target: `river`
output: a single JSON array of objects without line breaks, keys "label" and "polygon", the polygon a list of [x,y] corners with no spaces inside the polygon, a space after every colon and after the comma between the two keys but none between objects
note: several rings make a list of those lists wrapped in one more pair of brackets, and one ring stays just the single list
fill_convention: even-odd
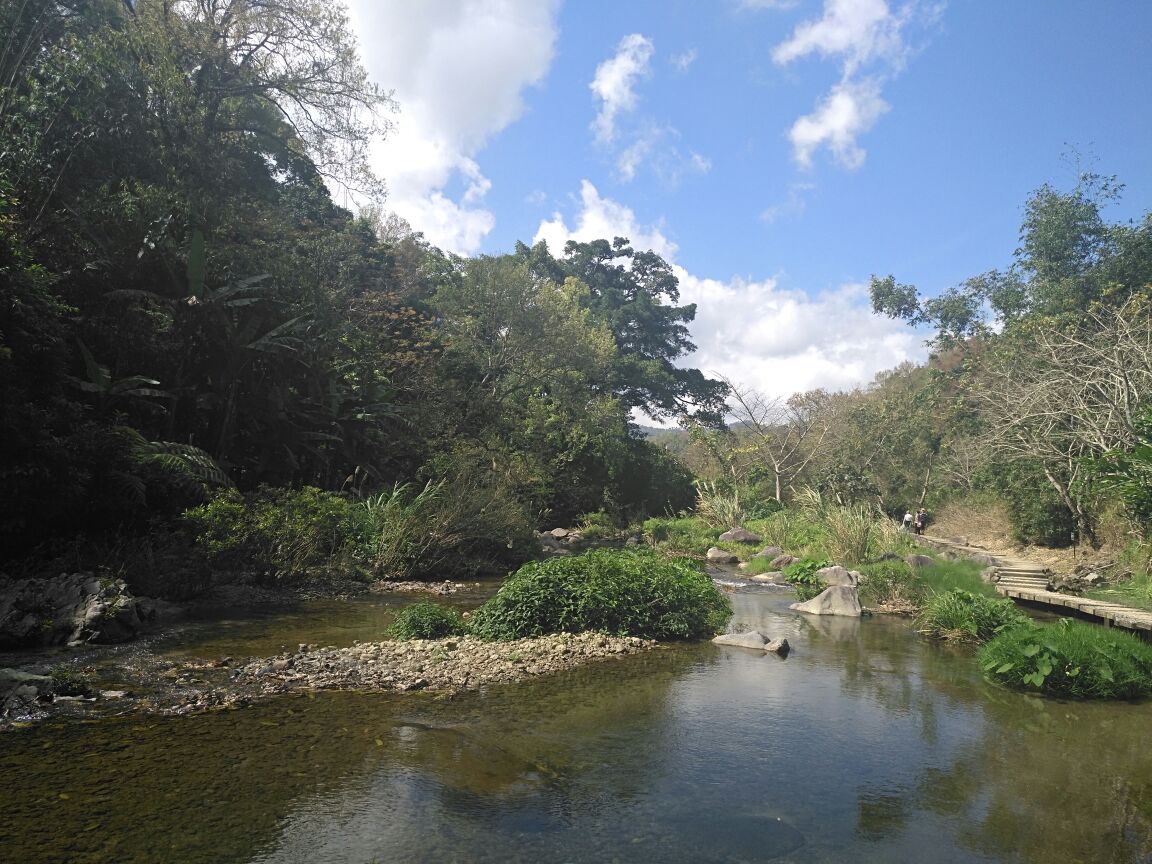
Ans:
[{"label": "river", "polygon": [[[180,717],[129,716],[42,724],[0,735],[0,859],[15,862],[354,864],[409,862],[1135,862],[1152,860],[1152,703],[1064,703],[1007,692],[983,682],[971,652],[927,642],[905,620],[879,616],[862,620],[806,617],[788,610],[791,592],[748,587],[732,594],[736,623],[791,642],[788,658],[708,644],[682,645],[597,664],[548,679],[449,699],[429,694],[321,693],[266,702],[241,710]],[[190,626],[146,649],[182,657],[269,653],[301,641],[347,643],[377,632],[392,613],[388,602],[311,605],[290,613]]]}]

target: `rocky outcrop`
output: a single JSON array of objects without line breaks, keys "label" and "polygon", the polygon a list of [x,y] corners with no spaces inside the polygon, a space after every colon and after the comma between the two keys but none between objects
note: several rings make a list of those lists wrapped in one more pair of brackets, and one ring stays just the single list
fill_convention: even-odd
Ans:
[{"label": "rocky outcrop", "polygon": [[130,594],[123,580],[99,577],[89,573],[76,573],[43,580],[30,579],[14,581],[0,587],[0,649],[9,650],[88,642],[117,643],[133,639],[150,620],[155,611]]},{"label": "rocky outcrop", "polygon": [[829,615],[855,617],[862,617],[862,610],[857,587],[837,585],[828,588],[815,597],[803,603],[791,604],[790,609],[816,615]]},{"label": "rocky outcrop", "polygon": [[747,648],[786,656],[791,648],[785,637],[774,640],[769,639],[758,631],[749,631],[741,633],[731,633],[719,635],[712,640],[713,644]]},{"label": "rocky outcrop", "polygon": [[737,526],[724,533],[718,538],[720,541],[735,542],[751,544],[759,544],[761,540],[760,536],[742,527]]}]

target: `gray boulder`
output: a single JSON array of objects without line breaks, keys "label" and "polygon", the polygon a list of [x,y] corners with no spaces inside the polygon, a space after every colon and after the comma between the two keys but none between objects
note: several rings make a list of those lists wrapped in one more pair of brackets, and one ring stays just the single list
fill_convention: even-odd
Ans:
[{"label": "gray boulder", "polygon": [[839,565],[833,565],[816,571],[816,575],[828,586],[845,586],[856,587],[859,583],[860,574],[856,571],[850,571]]},{"label": "gray boulder", "polygon": [[782,554],[783,550],[777,546],[768,546],[756,553],[753,557],[762,557],[772,559]]},{"label": "gray boulder", "polygon": [[907,564],[913,568],[917,568],[925,566],[929,566],[933,564],[935,560],[930,556],[919,554],[911,554],[904,559]]},{"label": "gray boulder", "polygon": [[786,657],[790,650],[790,646],[786,638],[781,638],[767,642],[764,646],[765,652],[771,653],[775,653],[782,657]]},{"label": "gray boulder", "polygon": [[714,644],[739,647],[773,653],[783,656],[787,655],[790,649],[789,644],[785,638],[770,640],[758,631],[750,631],[742,633],[732,633],[719,635],[712,640]]},{"label": "gray boulder", "polygon": [[142,606],[128,590],[123,580],[97,577],[90,573],[76,573],[43,580],[29,579],[12,582],[0,589],[0,649],[17,649],[86,642],[115,643],[127,641],[135,637],[155,613],[154,609]]},{"label": "gray boulder", "polygon": [[726,541],[753,544],[757,544],[761,542],[760,536],[742,527],[737,526],[722,534],[718,539],[721,541]]},{"label": "gray boulder", "polygon": [[861,617],[862,611],[857,588],[850,586],[830,586],[817,596],[803,603],[791,604],[790,609],[816,615],[831,615],[853,617]]},{"label": "gray boulder", "polygon": [[720,564],[729,564],[738,562],[738,556],[717,547],[710,547],[706,553],[706,559],[709,563]]},{"label": "gray boulder", "polygon": [[712,640],[713,644],[757,649],[761,650],[768,641],[766,637],[757,631],[751,631],[742,633],[730,633],[717,636]]},{"label": "gray boulder", "polygon": [[781,569],[786,566],[800,560],[794,556],[787,554],[780,554],[771,560],[771,566],[775,569]]}]

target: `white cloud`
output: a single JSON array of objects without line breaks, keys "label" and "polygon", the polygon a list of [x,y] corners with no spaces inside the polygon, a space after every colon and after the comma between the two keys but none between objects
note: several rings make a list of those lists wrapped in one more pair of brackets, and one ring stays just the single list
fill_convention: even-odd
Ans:
[{"label": "white cloud", "polygon": [[799,24],[790,39],[774,48],[772,55],[775,62],[782,65],[816,52],[824,57],[843,56],[846,76],[852,74],[864,63],[880,58],[897,65],[902,63],[906,49],[900,34],[903,19],[890,11],[886,0],[826,0],[823,17],[816,21],[810,21]]},{"label": "white cloud", "polygon": [[867,384],[877,373],[909,359],[921,361],[927,356],[920,337],[905,326],[871,312],[867,287],[861,284],[846,284],[812,299],[801,291],[781,289],[775,279],[755,281],[735,277],[725,280],[696,276],[674,262],[678,250],[659,227],[643,226],[629,207],[601,196],[592,184],[584,180],[576,226],[570,228],[560,213],[541,223],[534,242],[545,240],[554,256],[561,254],[566,240],[587,241],[600,238],[628,237],[636,249],[652,249],[670,262],[680,283],[680,303],[697,303],[697,315],[690,327],[698,351],[684,361],[710,375],[721,375],[775,397],[820,387],[839,390]]},{"label": "white cloud", "polygon": [[[490,183],[474,159],[490,137],[516,120],[524,110],[522,90],[540,82],[550,67],[556,42],[559,0],[380,0],[350,0],[350,17],[359,38],[361,55],[372,79],[394,94],[401,108],[393,133],[373,151],[374,166],[390,187],[387,207],[399,213],[436,245],[465,255],[476,251],[494,223],[494,216],[482,204]],[[450,198],[446,190],[455,181],[465,185],[458,201]]]},{"label": "white cloud", "polygon": [[827,146],[839,164],[848,169],[858,169],[865,160],[865,152],[857,143],[857,137],[870,129],[890,107],[880,96],[880,83],[873,78],[856,82],[844,81],[835,86],[813,113],[797,118],[789,133],[795,158],[804,168],[811,167],[813,153],[819,146]]},{"label": "white cloud", "polygon": [[592,124],[596,139],[599,143],[608,144],[614,140],[616,133],[616,118],[622,113],[634,110],[637,101],[635,86],[638,80],[648,75],[651,58],[654,52],[653,42],[640,34],[630,34],[621,40],[614,56],[597,67],[590,88],[601,101],[600,109]]},{"label": "white cloud", "polygon": [[681,72],[685,71],[694,63],[698,56],[698,52],[696,48],[691,48],[681,53],[673,56],[669,60],[675,68]]},{"label": "white cloud", "polygon": [[629,237],[633,248],[655,251],[670,262],[676,254],[677,246],[664,235],[659,227],[644,227],[639,224],[633,211],[624,205],[601,196],[593,184],[584,179],[581,185],[580,213],[575,227],[570,229],[561,213],[554,213],[552,220],[542,221],[532,242],[546,241],[552,254],[558,256],[562,254],[565,243],[569,240],[584,242],[604,238],[610,240],[617,236]]},{"label": "white cloud", "polygon": [[856,139],[870,129],[890,107],[881,97],[881,87],[888,80],[901,72],[913,51],[905,36],[910,24],[930,25],[939,19],[943,4],[912,0],[894,12],[885,0],[825,0],[822,18],[799,23],[789,39],[773,48],[772,58],[780,66],[814,54],[826,58],[836,58],[841,64],[841,79],[821,100],[813,112],[796,120],[789,133],[795,159],[804,167],[811,167],[813,152],[826,146],[840,165],[851,170],[861,167],[866,155]]},{"label": "white cloud", "polygon": [[788,214],[796,214],[803,213],[806,206],[805,195],[815,188],[814,184],[808,183],[792,183],[789,188],[787,196],[785,200],[769,206],[760,214],[760,219],[767,224],[772,225],[781,217]]}]

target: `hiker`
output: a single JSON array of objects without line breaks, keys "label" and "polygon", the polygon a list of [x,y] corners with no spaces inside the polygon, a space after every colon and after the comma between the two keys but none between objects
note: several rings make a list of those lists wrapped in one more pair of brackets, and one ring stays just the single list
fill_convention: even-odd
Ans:
[{"label": "hiker", "polygon": [[908,531],[912,530],[914,519],[913,515],[911,511],[906,511],[903,518],[902,526],[903,530]]},{"label": "hiker", "polygon": [[927,524],[928,516],[926,509],[922,507],[916,513],[914,521],[914,527],[916,535],[922,535]]}]

